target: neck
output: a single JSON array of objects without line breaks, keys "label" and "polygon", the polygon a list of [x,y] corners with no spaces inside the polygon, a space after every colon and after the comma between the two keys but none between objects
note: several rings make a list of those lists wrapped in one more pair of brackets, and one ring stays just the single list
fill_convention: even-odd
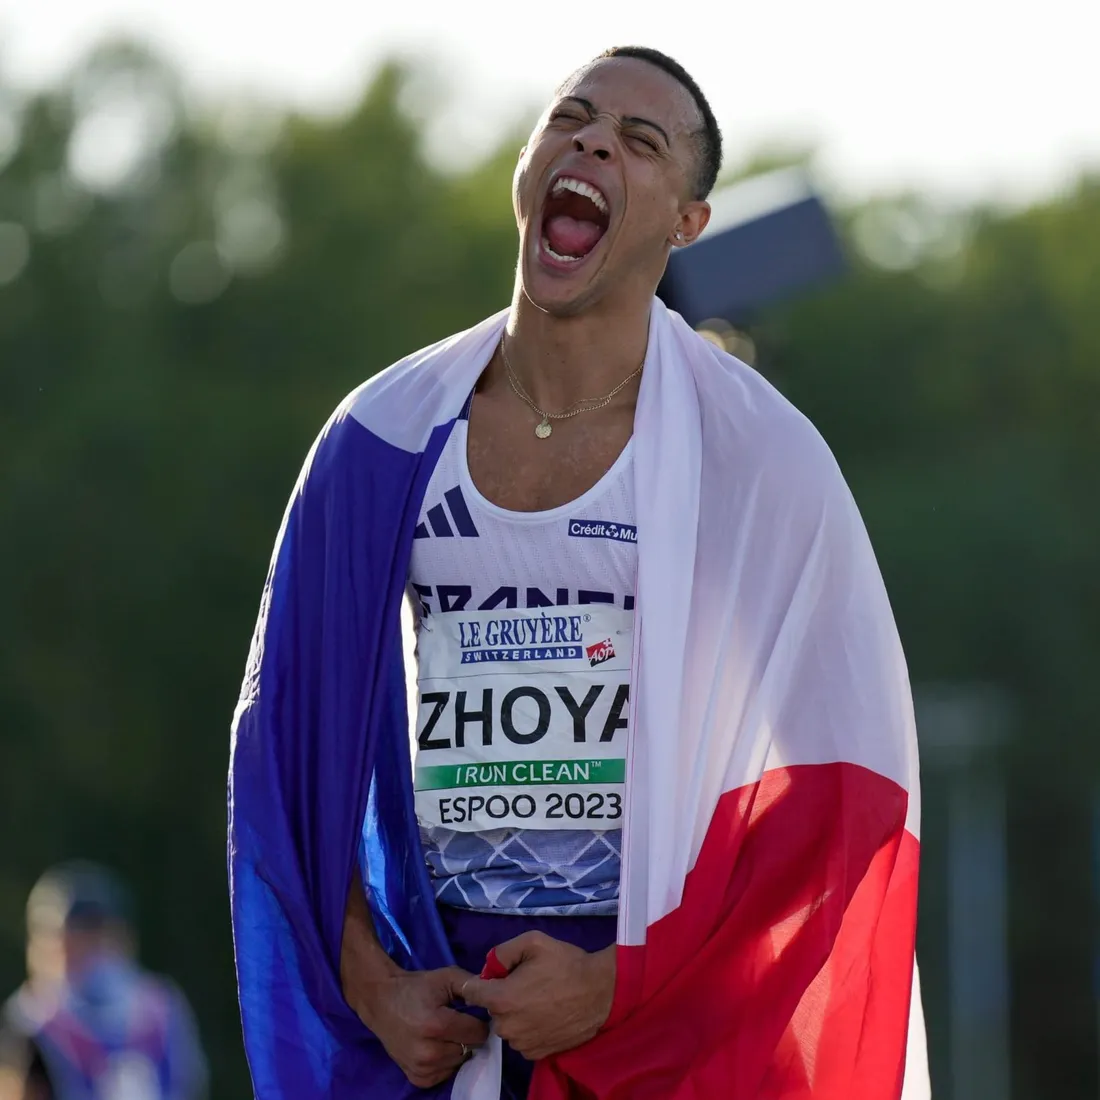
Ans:
[{"label": "neck", "polygon": [[517,284],[506,328],[509,362],[526,390],[540,407],[552,411],[563,409],[583,399],[597,399],[609,392],[642,364],[648,343],[649,305],[604,309],[573,317],[555,317],[534,306]]}]

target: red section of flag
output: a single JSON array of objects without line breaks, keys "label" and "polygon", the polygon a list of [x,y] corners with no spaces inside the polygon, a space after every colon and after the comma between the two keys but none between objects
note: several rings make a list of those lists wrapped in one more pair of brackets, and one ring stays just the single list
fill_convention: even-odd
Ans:
[{"label": "red section of flag", "polygon": [[530,1100],[869,1100],[898,1100],[902,1086],[915,938],[918,843],[904,828],[908,794],[895,783],[860,766],[840,763],[769,771],[756,785],[727,793],[718,803],[696,865],[687,877],[680,906],[648,929],[646,945],[618,949],[616,995],[608,1025],[590,1043],[537,1066]]},{"label": "red section of flag", "polygon": [[479,977],[485,980],[495,980],[507,977],[510,972],[500,961],[496,953],[496,949],[494,948],[488,952],[485,963]]}]

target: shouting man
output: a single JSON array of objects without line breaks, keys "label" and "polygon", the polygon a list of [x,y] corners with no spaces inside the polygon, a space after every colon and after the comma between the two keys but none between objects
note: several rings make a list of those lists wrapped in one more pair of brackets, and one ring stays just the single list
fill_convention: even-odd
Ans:
[{"label": "shouting man", "polygon": [[[230,857],[239,986],[247,1051],[259,1100],[441,1097],[887,1100],[928,1094],[914,956],[918,842],[917,758],[906,668],[879,572],[858,512],[830,453],[812,426],[757,374],[704,341],[653,297],[671,249],[692,244],[705,229],[721,155],[719,127],[695,81],[665,54],[635,47],[611,50],[566,80],[520,155],[512,193],[521,246],[511,309],[393,366],[350,395],[312,449],[280,530],[236,717],[230,781]],[[406,596],[415,619],[415,715],[410,738],[401,620]]]}]

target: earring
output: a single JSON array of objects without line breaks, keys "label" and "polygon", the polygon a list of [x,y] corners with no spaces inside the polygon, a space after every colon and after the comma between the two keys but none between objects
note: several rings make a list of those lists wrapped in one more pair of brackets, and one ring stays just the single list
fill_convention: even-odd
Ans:
[{"label": "earring", "polygon": [[677,241],[681,241],[683,239],[683,235],[681,231],[677,231],[675,235]]}]

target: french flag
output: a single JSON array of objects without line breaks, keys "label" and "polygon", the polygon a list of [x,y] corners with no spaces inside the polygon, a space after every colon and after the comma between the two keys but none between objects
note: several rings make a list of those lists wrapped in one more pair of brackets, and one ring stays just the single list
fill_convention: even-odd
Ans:
[{"label": "french flag", "polygon": [[[918,760],[907,670],[880,574],[859,513],[829,450],[809,422],[756,373],[710,345],[655,299],[635,424],[636,507],[639,551],[615,996],[611,1017],[593,1041],[537,1065],[532,1100],[923,1100],[930,1095],[914,952],[919,844]],[[501,336],[502,314],[396,364],[350,396],[321,433],[291,498],[269,572],[233,728],[229,791],[229,859],[239,991],[247,1053],[258,1100],[358,1100],[430,1096],[498,1100],[500,1045],[494,1038],[447,1085],[414,1090],[339,992],[339,956],[347,887],[353,873],[362,874],[379,939],[400,965],[423,970],[452,962],[427,878],[413,806],[401,610],[412,540],[428,480],[449,432]]]}]

